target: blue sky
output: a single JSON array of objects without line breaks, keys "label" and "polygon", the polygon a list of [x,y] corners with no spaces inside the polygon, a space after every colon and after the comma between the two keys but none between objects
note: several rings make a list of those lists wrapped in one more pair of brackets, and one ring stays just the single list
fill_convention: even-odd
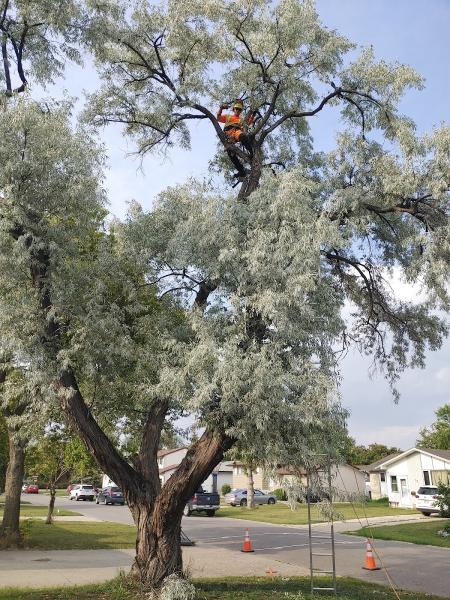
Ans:
[{"label": "blue sky", "polygon": [[[324,24],[337,30],[362,46],[373,45],[377,57],[409,64],[425,77],[425,90],[408,92],[402,103],[402,110],[416,121],[420,133],[448,119],[450,45],[448,32],[450,28],[450,0],[317,0],[317,10]],[[450,400],[450,343],[447,342],[439,352],[429,354],[425,370],[405,373],[400,382],[401,401],[395,406],[387,385],[380,376],[369,378],[368,371],[370,362],[353,352],[344,360],[342,391],[343,403],[351,412],[349,423],[350,434],[360,443],[378,442],[408,448],[414,444],[420,428],[433,422],[435,409]],[[128,200],[136,199],[148,210],[156,195],[166,187],[185,180],[190,176],[202,177],[207,173],[208,161],[214,152],[215,140],[204,122],[194,125],[192,152],[175,150],[165,157],[160,156],[146,157],[143,162],[130,155],[134,148],[121,134],[118,128],[111,127],[104,130],[102,135],[109,157],[106,185],[109,192],[111,213],[120,217],[125,214]],[[66,81],[55,86],[55,91],[65,87],[71,95],[81,96],[83,90],[92,91],[97,87],[97,78],[92,68],[87,65],[83,68],[73,67],[68,69]],[[335,115],[331,109],[320,113],[311,123],[317,147],[327,149],[332,147],[336,132]]]}]

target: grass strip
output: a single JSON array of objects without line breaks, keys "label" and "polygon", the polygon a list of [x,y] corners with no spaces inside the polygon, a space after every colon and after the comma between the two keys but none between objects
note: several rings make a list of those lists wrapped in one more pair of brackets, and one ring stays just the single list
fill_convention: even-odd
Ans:
[{"label": "grass strip", "polygon": [[384,526],[378,526],[370,528],[365,527],[356,531],[346,532],[347,534],[367,537],[371,536],[376,539],[391,540],[414,543],[421,545],[430,545],[450,548],[450,536],[445,538],[438,535],[437,532],[443,528],[450,520],[445,521],[440,520],[438,521],[433,521],[394,525]]},{"label": "grass strip", "polygon": [[[280,578],[272,580],[265,578],[246,578],[204,579],[194,580],[197,590],[196,600],[306,600],[318,598],[317,594],[313,596],[310,593],[310,580],[306,577],[299,578]],[[124,577],[120,577],[104,584],[97,585],[44,589],[20,589],[12,588],[0,590],[0,600],[143,600],[148,597],[148,592],[138,588]],[[338,596],[340,600],[385,600],[393,598],[393,594],[388,588],[351,578],[338,578]],[[414,592],[401,592],[401,600],[450,600],[440,597]],[[335,598],[335,596],[327,593],[322,593],[319,598]],[[325,585],[325,580],[317,583]]]},{"label": "grass strip", "polygon": [[[20,517],[47,517],[48,507],[46,506],[39,506],[33,505],[26,503],[21,502]],[[82,516],[81,513],[55,507],[54,516]],[[0,518],[2,517],[4,509],[4,504],[0,504]]]},{"label": "grass strip", "polygon": [[[308,524],[308,519],[307,506],[304,504],[298,504],[297,510],[292,511],[287,504],[278,503],[274,505],[261,505],[253,509],[238,506],[234,507],[224,505],[216,512],[216,516],[248,520],[278,524]],[[392,508],[383,504],[378,504],[366,503],[364,507],[360,504],[355,504],[355,510],[350,503],[334,503],[333,507],[336,513],[337,519],[356,519],[355,511],[361,520],[364,520],[366,514],[370,518],[374,517],[409,514],[417,514],[415,510]],[[324,522],[328,520],[326,516],[321,511],[321,504],[312,505],[312,518],[313,522]]]},{"label": "grass strip", "polygon": [[24,537],[24,546],[30,549],[53,550],[69,550],[101,549],[108,548],[112,549],[131,548],[135,546],[136,532],[135,527],[123,524],[107,522],[67,522],[55,521],[50,527],[40,520],[22,521],[21,527]]}]

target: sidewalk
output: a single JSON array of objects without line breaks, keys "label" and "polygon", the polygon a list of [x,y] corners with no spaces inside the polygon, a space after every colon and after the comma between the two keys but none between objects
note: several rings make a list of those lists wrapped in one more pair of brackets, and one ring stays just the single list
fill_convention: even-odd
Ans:
[{"label": "sidewalk", "polygon": [[[131,565],[135,554],[134,548],[121,550],[82,550],[50,551],[4,551],[0,553],[0,587],[18,586],[23,587],[50,587],[99,583],[114,578],[121,571],[127,572]],[[193,577],[229,577],[231,567],[233,576],[265,576],[265,571],[270,567],[280,575],[287,576],[308,575],[309,571],[305,568],[276,560],[268,556],[258,555],[257,553],[243,555],[243,560],[236,560],[236,552],[228,549],[195,546],[183,549],[184,569]]]}]

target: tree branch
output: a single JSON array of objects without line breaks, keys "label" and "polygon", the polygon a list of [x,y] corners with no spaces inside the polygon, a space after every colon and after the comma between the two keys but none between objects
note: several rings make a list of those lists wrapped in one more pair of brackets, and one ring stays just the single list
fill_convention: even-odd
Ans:
[{"label": "tree branch", "polygon": [[277,128],[283,123],[287,120],[291,118],[301,118],[311,116],[313,116],[322,110],[327,103],[334,98],[340,95],[342,90],[339,87],[322,99],[319,105],[314,109],[307,111],[300,112],[294,111],[290,111],[281,117],[272,125],[262,132],[260,138],[261,142],[273,131]]},{"label": "tree branch", "polygon": [[169,404],[168,400],[155,401],[154,405],[148,412],[145,425],[142,434],[140,447],[136,462],[139,462],[139,471],[146,480],[154,483],[155,487],[155,496],[160,490],[159,470],[157,462],[157,455],[163,424],[168,410]]},{"label": "tree branch", "polygon": [[8,56],[7,49],[7,36],[3,33],[1,48],[2,52],[2,56],[4,71],[6,87],[6,91],[7,95],[12,94],[12,88],[10,72]]}]

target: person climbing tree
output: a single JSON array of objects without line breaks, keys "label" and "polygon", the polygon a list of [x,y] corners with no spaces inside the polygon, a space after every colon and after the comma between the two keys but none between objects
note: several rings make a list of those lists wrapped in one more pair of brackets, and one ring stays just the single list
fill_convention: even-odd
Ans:
[{"label": "person climbing tree", "polygon": [[[221,123],[225,123],[224,131],[228,141],[232,144],[240,143],[252,156],[252,148],[249,136],[245,133],[244,129],[255,122],[257,113],[252,111],[245,118],[242,114],[244,106],[242,100],[236,99],[232,106],[232,114],[222,114],[223,110],[229,109],[230,105],[224,102],[220,107],[217,114],[217,120]],[[247,172],[236,154],[232,149],[228,149],[227,153],[238,172],[235,176],[240,178],[246,176]]]}]

